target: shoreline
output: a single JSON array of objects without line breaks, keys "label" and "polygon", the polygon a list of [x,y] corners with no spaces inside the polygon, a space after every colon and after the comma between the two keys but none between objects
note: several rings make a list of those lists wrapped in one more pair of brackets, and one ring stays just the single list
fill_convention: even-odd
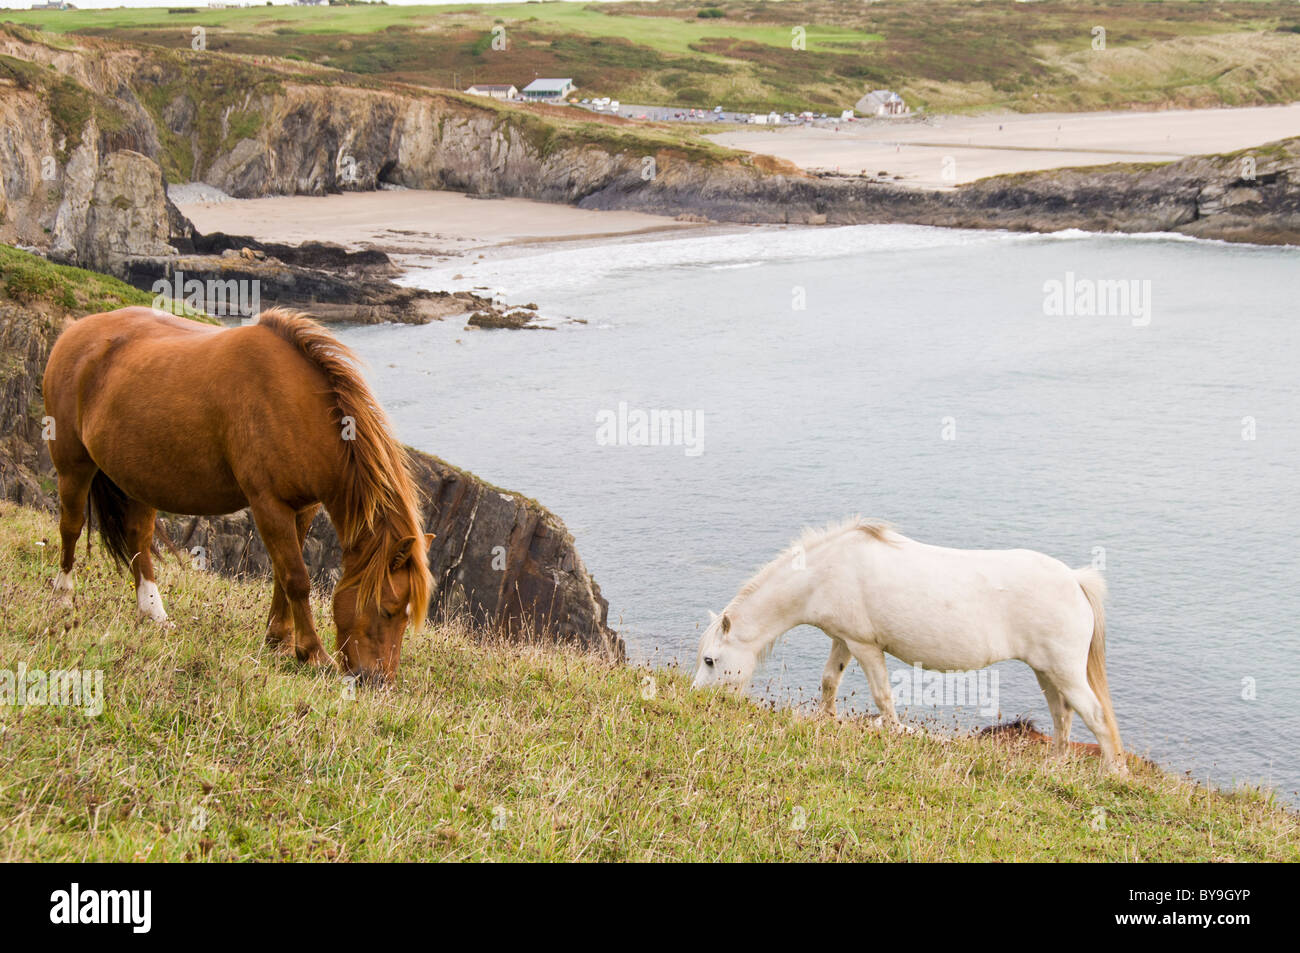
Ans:
[{"label": "shoreline", "polygon": [[[754,230],[831,229],[867,224],[1044,235],[1078,233],[1081,237],[1177,240],[1267,248],[1278,246],[1269,242],[1236,241],[1169,230],[1131,232],[1082,230],[1074,226],[1027,231],[994,223],[982,226],[901,222],[803,224],[799,223],[687,222],[665,215],[617,210],[596,210],[520,198],[483,199],[458,192],[398,189],[319,196],[276,196],[254,199],[224,198],[220,201],[178,202],[177,206],[202,234],[242,235],[258,242],[300,246],[313,242],[339,245],[349,253],[382,252],[397,270],[392,279],[401,286],[412,272],[465,266],[464,285],[449,281],[437,290],[456,294],[486,289],[472,283],[471,269],[481,261],[519,257],[559,249],[607,249],[629,243],[748,233]],[[372,223],[400,205],[406,218],[397,222]],[[417,216],[441,216],[432,226],[418,227]],[[253,233],[247,227],[250,220],[259,224]],[[396,230],[391,224],[410,226]]]},{"label": "shoreline", "polygon": [[[590,242],[655,234],[700,232],[736,226],[681,220],[672,216],[620,210],[592,210],[522,198],[481,198],[461,192],[411,189],[385,189],[320,196],[298,195],[250,199],[224,198],[219,201],[184,201],[183,191],[175,205],[201,233],[247,234],[261,242],[295,244],[312,241],[338,244],[350,251],[379,251],[411,264],[444,263],[483,255],[489,250],[572,242]],[[257,222],[256,231],[249,230],[249,222]]]}]

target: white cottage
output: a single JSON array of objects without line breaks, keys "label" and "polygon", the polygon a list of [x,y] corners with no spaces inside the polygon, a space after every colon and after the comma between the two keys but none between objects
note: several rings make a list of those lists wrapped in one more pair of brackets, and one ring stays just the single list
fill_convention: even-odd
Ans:
[{"label": "white cottage", "polygon": [[874,90],[863,96],[855,105],[856,112],[863,115],[884,118],[903,116],[909,115],[910,110],[900,95],[890,90]]},{"label": "white cottage", "polygon": [[500,100],[507,100],[516,98],[519,94],[517,87],[509,84],[473,84],[466,90],[467,94],[482,96]]}]

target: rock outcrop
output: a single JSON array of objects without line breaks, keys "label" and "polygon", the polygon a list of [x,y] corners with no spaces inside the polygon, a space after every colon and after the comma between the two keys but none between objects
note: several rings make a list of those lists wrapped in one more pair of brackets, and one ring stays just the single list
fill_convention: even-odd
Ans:
[{"label": "rock outcrop", "polygon": [[[426,529],[435,534],[429,557],[435,580],[432,615],[465,613],[483,628],[521,638],[553,639],[578,645],[612,659],[625,658],[624,642],[607,624],[608,605],[577,552],[573,539],[560,519],[535,501],[499,488],[431,456],[412,450],[413,469],[421,492]],[[41,434],[42,406],[40,384],[49,351],[66,319],[60,314],[0,300],[0,496],[11,501],[58,512],[54,474]],[[271,565],[248,510],[220,518],[165,517],[159,521],[160,536],[179,559],[193,560],[193,548],[200,546],[205,568],[223,573],[268,575]],[[334,584],[341,553],[331,523],[322,513],[312,527],[303,552],[316,581],[324,588]]]},{"label": "rock outcrop", "polygon": [[389,322],[421,323],[482,308],[496,308],[491,299],[469,292],[434,291],[399,285],[391,279],[400,272],[385,253],[373,250],[350,252],[336,244],[312,242],[297,246],[260,242],[250,237],[215,234],[192,236],[193,253],[134,257],[122,261],[120,278],[139,288],[153,289],[216,317],[250,317],[265,308],[280,306],[309,311],[323,323],[343,322],[369,324]]},{"label": "rock outcrop", "polygon": [[0,300],[0,496],[13,502],[46,509],[55,504],[54,485],[49,478],[53,467],[41,432],[41,382],[48,353],[57,332],[57,322],[39,311]]},{"label": "rock outcrop", "polygon": [[64,176],[64,197],[56,215],[49,254],[53,260],[124,277],[127,262],[135,257],[174,255],[178,250],[170,244],[173,208],[168,201],[160,167],[148,157],[130,150],[118,150],[100,158],[93,136],[75,149]]}]

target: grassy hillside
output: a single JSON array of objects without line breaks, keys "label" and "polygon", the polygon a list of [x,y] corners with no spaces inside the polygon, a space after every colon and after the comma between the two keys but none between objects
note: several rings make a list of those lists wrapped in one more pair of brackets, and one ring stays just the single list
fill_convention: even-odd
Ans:
[{"label": "grassy hillside", "polygon": [[11,299],[25,305],[49,304],[71,312],[90,313],[135,305],[149,306],[154,298],[150,293],[132,287],[119,280],[103,274],[74,267],[54,264],[41,257],[8,245],[0,244],[0,300]]},{"label": "grassy hillside", "polygon": [[[1044,0],[1028,5],[1008,0],[884,0],[866,5],[852,0],[696,3],[664,0],[654,3],[540,3],[415,7],[360,6],[323,8],[265,7],[224,10],[5,11],[4,18],[58,32],[95,34],[189,50],[195,25],[207,28],[207,49],[312,62],[384,79],[460,89],[472,82],[508,82],[522,86],[536,76],[574,76],[584,95],[610,95],[629,103],[828,110],[849,107],[869,88],[892,86],[916,105],[938,112],[1003,107],[1029,111],[1261,103],[1300,100],[1300,9],[1291,0],[1264,0],[1215,4],[1187,0]],[[491,30],[505,28],[507,50],[493,49]],[[1092,49],[1095,26],[1106,29],[1106,51]],[[792,49],[792,29],[804,30],[804,49]]]},{"label": "grassy hillside", "polygon": [[[349,693],[338,677],[268,654],[260,642],[270,589],[262,582],[235,583],[165,559],[159,582],[177,628],[169,632],[135,624],[131,584],[96,555],[77,571],[78,607],[70,613],[53,612],[47,599],[57,557],[57,524],[46,515],[0,503],[0,669],[102,669],[104,706],[97,718],[67,707],[0,705],[0,860],[470,859],[581,860],[1300,860],[1300,816],[1280,810],[1260,793],[1217,794],[1149,768],[1124,781],[1100,777],[1093,762],[1045,762],[1040,751],[1018,752],[985,743],[880,735],[859,719],[835,723],[759,708],[747,700],[691,693],[681,674],[609,666],[568,651],[479,643],[453,624],[408,637],[400,683],[393,691]],[[317,622],[332,641],[327,609],[317,599]]]},{"label": "grassy hillside", "polygon": [[[80,315],[108,311],[130,306],[154,306],[155,296],[150,292],[135,288],[111,276],[71,266],[55,264],[40,256],[0,243],[0,301],[11,300],[23,305],[42,307],[50,306],[61,312],[70,312]],[[212,324],[221,323],[180,301],[159,302],[174,313]]]}]

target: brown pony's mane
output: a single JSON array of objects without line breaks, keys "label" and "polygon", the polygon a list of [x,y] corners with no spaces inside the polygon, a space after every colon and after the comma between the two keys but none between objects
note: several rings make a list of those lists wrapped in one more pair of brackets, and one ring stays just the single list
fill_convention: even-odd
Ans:
[{"label": "brown pony's mane", "polygon": [[260,313],[255,322],[291,344],[325,376],[333,396],[338,423],[349,417],[354,421],[355,439],[344,440],[345,462],[338,512],[331,512],[344,551],[355,551],[361,556],[355,568],[340,579],[337,587],[358,586],[360,598],[368,604],[379,601],[384,583],[391,573],[390,558],[400,544],[410,538],[415,571],[411,573],[411,619],[416,631],[424,624],[431,584],[422,522],[418,509],[418,496],[406,452],[392,436],[390,422],[359,372],[357,356],[306,313],[273,307]]}]

